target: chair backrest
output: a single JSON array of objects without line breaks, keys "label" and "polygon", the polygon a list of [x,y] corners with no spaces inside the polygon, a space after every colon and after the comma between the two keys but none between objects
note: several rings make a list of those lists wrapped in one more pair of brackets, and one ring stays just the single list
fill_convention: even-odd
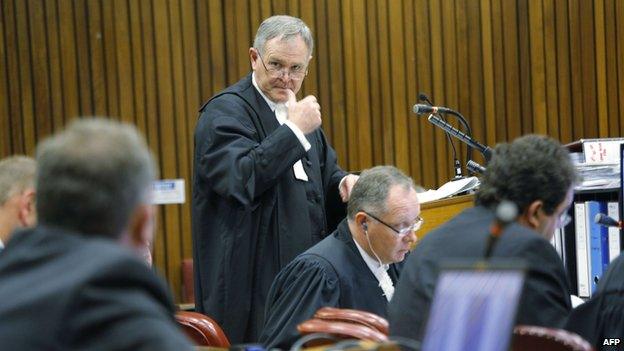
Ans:
[{"label": "chair backrest", "polygon": [[187,336],[198,346],[229,347],[230,343],[222,329],[213,319],[201,313],[186,311],[178,311],[175,318]]},{"label": "chair backrest", "polygon": [[320,308],[315,314],[314,318],[331,321],[335,321],[359,324],[370,327],[377,330],[386,336],[389,335],[389,324],[386,319],[373,313],[352,309],[344,309],[329,307]]},{"label": "chair backrest", "polygon": [[[305,321],[297,326],[298,331],[303,335],[315,333],[321,333],[328,334],[339,339],[355,339],[379,342],[384,342],[388,341],[388,322],[384,318],[372,313],[351,309],[343,309],[327,307],[323,307],[316,312],[312,319]],[[334,342],[331,339],[327,342]]]},{"label": "chair backrest", "polygon": [[580,336],[574,333],[560,329],[535,326],[519,325],[514,328],[513,333],[511,351],[590,351],[594,350],[588,342]]}]

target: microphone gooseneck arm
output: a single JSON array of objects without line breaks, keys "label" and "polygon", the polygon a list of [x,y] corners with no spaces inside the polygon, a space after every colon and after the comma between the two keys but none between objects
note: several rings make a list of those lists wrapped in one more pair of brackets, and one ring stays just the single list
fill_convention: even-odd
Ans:
[{"label": "microphone gooseneck arm", "polygon": [[[468,145],[469,147],[477,149],[485,158],[486,162],[490,160],[492,155],[492,149],[489,147],[480,143],[475,140],[469,135],[457,129],[434,114],[429,114],[428,121],[444,130]],[[457,115],[461,115],[453,110],[452,114]],[[469,156],[469,161],[471,158]]]}]

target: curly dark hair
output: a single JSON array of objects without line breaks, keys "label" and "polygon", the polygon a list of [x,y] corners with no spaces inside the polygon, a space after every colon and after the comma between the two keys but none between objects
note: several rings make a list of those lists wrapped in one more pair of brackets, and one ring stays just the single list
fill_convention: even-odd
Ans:
[{"label": "curly dark hair", "polygon": [[542,200],[544,204],[544,212],[549,215],[553,213],[557,207],[564,199],[570,187],[580,180],[570,159],[568,151],[557,141],[549,137],[538,135],[526,135],[515,140],[511,143],[500,143],[495,149],[493,155],[481,180],[481,185],[475,197],[476,204],[491,208],[495,206],[502,200],[508,200],[515,203],[522,214],[533,201]]}]

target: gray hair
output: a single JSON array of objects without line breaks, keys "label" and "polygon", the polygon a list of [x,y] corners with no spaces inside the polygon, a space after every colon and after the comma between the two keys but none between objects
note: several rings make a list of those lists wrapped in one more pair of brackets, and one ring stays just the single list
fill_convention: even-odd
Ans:
[{"label": "gray hair", "polygon": [[36,183],[37,188],[36,205],[40,224],[55,226],[85,234],[104,236],[118,239],[128,224],[131,214],[140,204],[148,204],[151,184],[155,177],[155,163],[144,139],[133,126],[101,118],[77,119],[69,125],[67,129],[43,141],[37,148],[38,169]]},{"label": "gray hair", "polygon": [[307,47],[310,55],[312,55],[314,44],[313,38],[309,27],[300,19],[295,17],[284,15],[277,15],[265,19],[258,28],[253,45],[263,56],[266,42],[274,38],[281,37],[281,40],[286,41],[301,35]]},{"label": "gray hair", "polygon": [[34,180],[36,169],[36,164],[34,159],[24,156],[11,156],[0,161],[0,205],[2,205],[12,196],[34,186]]},{"label": "gray hair", "polygon": [[391,188],[396,185],[403,186],[406,190],[415,189],[415,185],[412,179],[406,175],[397,168],[393,166],[379,166],[368,169],[362,172],[359,179],[353,187],[347,207],[347,213],[350,220],[354,219],[358,211],[365,211],[378,216],[384,215],[387,211],[386,201]]}]

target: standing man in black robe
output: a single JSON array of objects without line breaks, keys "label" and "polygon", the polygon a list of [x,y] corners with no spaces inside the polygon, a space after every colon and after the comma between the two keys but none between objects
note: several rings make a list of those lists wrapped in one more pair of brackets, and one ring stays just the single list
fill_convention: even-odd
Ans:
[{"label": "standing man in black robe", "polygon": [[420,208],[413,181],[399,170],[391,166],[380,166],[364,171],[353,189],[348,205],[348,214],[334,233],[299,256],[282,270],[276,278],[269,293],[265,323],[260,342],[268,349],[276,347],[288,349],[300,336],[296,328],[298,324],[312,317],[320,307],[348,308],[371,312],[383,317],[387,315],[386,307],[394,292],[394,285],[398,280],[402,262],[417,239],[416,232],[424,222],[420,215]]},{"label": "standing man in black robe", "polygon": [[310,95],[297,102],[296,96],[307,73],[313,49],[313,40],[310,30],[301,19],[288,16],[272,16],[261,24],[249,53],[253,72],[215,96],[202,106],[195,132],[195,144],[192,215],[196,309],[216,319],[233,343],[256,341],[263,318],[266,296],[273,278],[288,262],[327,235],[326,200],[339,195],[345,203],[358,176],[348,174],[338,167],[335,152],[328,143],[321,128],[321,110],[316,98]]}]

